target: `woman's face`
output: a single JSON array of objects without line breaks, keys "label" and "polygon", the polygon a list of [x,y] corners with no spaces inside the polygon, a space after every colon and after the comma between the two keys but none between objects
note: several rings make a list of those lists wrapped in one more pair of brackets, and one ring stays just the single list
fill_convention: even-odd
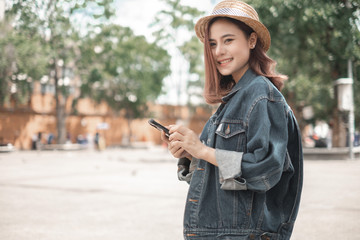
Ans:
[{"label": "woman's face", "polygon": [[237,25],[226,19],[218,19],[210,26],[209,33],[209,41],[210,45],[217,69],[223,75],[232,75],[235,82],[238,82],[243,75],[249,67],[248,63],[250,55],[250,50],[255,46],[257,38],[256,33],[252,33],[249,38],[245,34]]}]

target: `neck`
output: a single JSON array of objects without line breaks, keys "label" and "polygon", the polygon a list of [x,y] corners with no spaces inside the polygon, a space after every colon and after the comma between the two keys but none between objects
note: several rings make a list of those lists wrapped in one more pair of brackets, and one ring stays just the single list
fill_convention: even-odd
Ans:
[{"label": "neck", "polygon": [[241,70],[233,74],[232,76],[235,82],[237,83],[242,77],[249,68],[249,64],[247,63]]}]

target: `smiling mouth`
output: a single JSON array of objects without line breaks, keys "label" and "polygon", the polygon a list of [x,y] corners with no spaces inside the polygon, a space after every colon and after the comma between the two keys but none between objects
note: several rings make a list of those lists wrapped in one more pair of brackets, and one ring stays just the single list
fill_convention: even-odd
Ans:
[{"label": "smiling mouth", "polygon": [[232,58],[228,58],[230,59],[221,60],[223,61],[218,61],[219,66],[220,65],[224,65],[232,61],[234,59]]}]

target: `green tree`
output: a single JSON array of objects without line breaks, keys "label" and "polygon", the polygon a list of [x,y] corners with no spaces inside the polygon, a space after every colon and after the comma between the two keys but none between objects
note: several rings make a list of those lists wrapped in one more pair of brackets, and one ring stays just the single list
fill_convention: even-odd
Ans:
[{"label": "green tree", "polygon": [[79,63],[79,68],[83,82],[81,88],[81,97],[89,96],[99,102],[106,101],[111,108],[118,114],[123,112],[128,120],[129,127],[132,119],[146,116],[147,112],[147,102],[155,100],[161,91],[163,80],[170,72],[169,65],[170,61],[170,57],[166,51],[158,46],[154,43],[148,43],[144,36],[135,36],[130,28],[114,25],[106,25],[98,33],[90,34],[81,47],[82,59]]},{"label": "green tree", "polygon": [[[304,106],[312,106],[315,113],[314,119],[321,119],[330,121],[333,117],[337,118],[335,95],[333,87],[334,81],[342,77],[347,77],[347,65],[349,58],[354,64],[355,92],[359,90],[360,54],[360,34],[359,30],[360,2],[353,0],[330,1],[326,0],[313,1],[307,0],[300,1],[284,0],[275,0],[269,1],[255,0],[250,2],[257,10],[262,21],[269,29],[272,39],[272,46],[268,54],[278,61],[279,71],[288,75],[289,79],[284,92],[288,100],[297,111],[299,120],[305,123],[301,117],[301,111]],[[356,119],[360,118],[360,109],[356,109]],[[356,97],[355,105],[359,105],[360,98]]]},{"label": "green tree", "polygon": [[188,103],[189,107],[193,108],[197,105],[201,105],[204,107],[209,107],[205,103],[203,97],[203,92],[205,72],[204,70],[203,51],[204,48],[203,45],[195,35],[190,39],[190,40],[186,42],[179,48],[182,53],[184,57],[189,63],[189,70],[190,76],[188,80],[188,84],[187,89],[189,96],[190,100]]},{"label": "green tree", "polygon": [[[100,24],[111,17],[114,13],[111,7],[112,0],[90,0],[86,1],[80,0],[41,0],[37,1],[15,0],[5,14],[15,17],[15,27],[19,32],[24,31],[31,35],[41,35],[40,44],[48,48],[47,57],[43,59],[49,63],[47,68],[49,77],[47,79],[54,82],[55,90],[56,107],[57,129],[57,137],[58,143],[64,143],[66,139],[66,128],[65,123],[67,114],[65,111],[65,104],[71,88],[71,82],[76,74],[77,70],[76,65],[77,60],[81,58],[79,54],[79,44],[81,46],[80,35],[86,35],[87,31],[81,32],[85,29],[89,29],[95,24]],[[85,24],[77,25],[80,16]],[[26,58],[27,62],[32,58]]]},{"label": "green tree", "polygon": [[[53,84],[55,89],[58,143],[64,143],[66,134],[65,121],[68,114],[65,110],[65,104],[70,95],[80,86],[80,97],[89,96],[99,102],[105,100],[116,113],[124,112],[128,119],[144,116],[146,112],[147,101],[153,100],[160,94],[163,78],[170,73],[169,64],[170,58],[166,51],[154,44],[150,44],[141,36],[135,36],[130,29],[114,25],[108,25],[108,20],[115,14],[111,4],[114,0],[41,0],[37,1],[15,0],[9,7],[6,14],[16,19],[13,23],[17,32],[27,34],[26,37],[30,36],[37,37],[33,44],[39,44],[37,49],[24,39],[24,45],[19,45],[18,49],[27,46],[34,52],[25,56],[24,63],[35,63],[38,58],[47,66],[41,69],[34,67],[34,80],[41,80],[42,84]],[[6,61],[6,76],[9,76],[8,70],[13,66]],[[24,72],[31,73],[31,68],[26,68]],[[4,44],[8,44],[11,39],[7,37]],[[4,56],[4,60],[9,60],[9,57]],[[0,37],[0,47],[2,42]],[[36,57],[35,62],[32,57]],[[72,104],[76,106],[76,101]]]},{"label": "green tree", "polygon": [[[0,56],[0,107],[11,102],[13,107],[27,103],[30,104],[32,89],[32,82],[40,78],[46,71],[47,62],[45,57],[46,51],[40,43],[41,36],[27,31],[20,31],[11,27],[12,21],[11,15],[0,24],[0,50],[2,54]],[[32,62],[28,60],[32,58]]]},{"label": "green tree", "polygon": [[[194,29],[194,20],[205,13],[193,7],[182,5],[180,4],[181,0],[163,0],[167,5],[167,9],[159,11],[154,21],[151,25],[154,29],[154,35],[158,43],[163,46],[172,53],[173,71],[171,78],[172,84],[176,88],[177,92],[178,103],[180,103],[180,97],[182,93],[182,89],[186,89],[187,92],[190,87],[201,86],[201,82],[200,80],[203,75],[202,60],[202,44],[196,39]],[[183,75],[188,71],[191,75],[187,74]]]}]

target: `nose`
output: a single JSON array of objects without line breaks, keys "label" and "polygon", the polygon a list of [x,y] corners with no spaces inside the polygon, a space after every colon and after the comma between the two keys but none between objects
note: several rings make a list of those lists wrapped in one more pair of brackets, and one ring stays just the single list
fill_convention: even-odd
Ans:
[{"label": "nose", "polygon": [[225,50],[222,44],[220,44],[220,43],[216,45],[215,52],[214,51],[215,55],[215,56],[219,56],[223,55]]}]

